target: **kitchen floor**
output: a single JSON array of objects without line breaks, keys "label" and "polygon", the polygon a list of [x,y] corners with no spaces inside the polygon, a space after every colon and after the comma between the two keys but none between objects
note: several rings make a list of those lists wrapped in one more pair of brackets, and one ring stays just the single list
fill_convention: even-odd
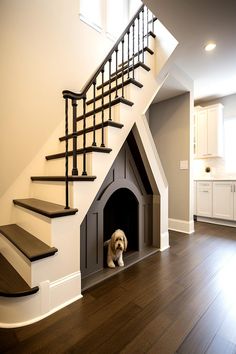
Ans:
[{"label": "kitchen floor", "polygon": [[0,353],[83,353],[110,354],[114,353],[197,354],[205,353],[210,354],[236,353],[236,283],[235,279],[236,269],[236,228],[196,222],[195,227],[195,233],[189,236],[176,232],[170,232],[170,248],[162,253],[158,252],[100,284],[84,292],[83,298],[41,321],[30,326],[14,329],[0,329]]}]

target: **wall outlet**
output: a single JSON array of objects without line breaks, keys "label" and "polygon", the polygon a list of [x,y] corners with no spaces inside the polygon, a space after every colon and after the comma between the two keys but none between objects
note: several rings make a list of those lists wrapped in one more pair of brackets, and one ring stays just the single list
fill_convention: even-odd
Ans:
[{"label": "wall outlet", "polygon": [[180,169],[183,170],[188,170],[188,160],[180,160]]}]

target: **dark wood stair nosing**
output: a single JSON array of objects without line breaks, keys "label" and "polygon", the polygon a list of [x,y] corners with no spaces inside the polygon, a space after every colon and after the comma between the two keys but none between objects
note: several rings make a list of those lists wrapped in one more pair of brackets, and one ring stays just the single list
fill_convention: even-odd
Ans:
[{"label": "dark wood stair nosing", "polygon": [[[147,52],[152,55],[154,54],[154,51],[148,47],[146,45],[145,47],[138,52],[137,52],[133,55],[130,56],[129,61],[130,61],[134,60],[132,59],[138,57],[138,55],[142,55],[143,50],[145,52]],[[127,60],[123,63],[127,65],[128,61]],[[118,65],[120,66],[118,67],[122,67],[122,63]]]},{"label": "dark wood stair nosing", "polygon": [[[96,152],[103,153],[109,153],[113,150],[110,148],[95,146],[88,146],[90,147],[86,147],[85,150],[86,153]],[[66,152],[61,152],[63,153],[58,153],[50,155],[45,156],[46,160],[51,160],[59,158],[64,158],[66,154],[64,153]],[[76,154],[82,154],[84,153],[84,149],[82,148],[78,149],[77,148]],[[68,154],[68,156],[72,156],[73,155],[73,151],[69,151]]]},{"label": "dark wood stair nosing", "polygon": [[58,250],[57,248],[49,246],[16,224],[10,224],[8,225],[4,225],[0,226],[0,233],[7,238],[9,242],[10,242],[27,258],[32,262],[41,259],[54,255]]},{"label": "dark wood stair nosing", "polygon": [[[147,65],[141,62],[138,62],[134,64],[134,70],[138,68],[138,67],[142,67],[144,70],[148,71],[152,70]],[[118,74],[117,76],[117,72],[112,73],[111,75],[112,77],[110,81],[112,82],[116,80],[116,78],[118,79],[122,77],[122,71],[118,70]],[[131,65],[132,66],[127,66],[123,71],[123,75],[125,75],[129,72],[133,70],[133,66]],[[99,90],[103,87],[109,84],[109,80],[108,80],[101,84],[96,88]]]},{"label": "dark wood stair nosing", "polygon": [[0,252],[0,296],[5,297],[20,297],[32,295],[39,291],[39,287],[37,286],[31,288],[20,275],[16,270]]},{"label": "dark wood stair nosing", "polygon": [[[120,129],[123,128],[124,125],[120,123],[115,122],[111,120],[107,120],[103,122],[105,123],[99,123],[94,126],[94,127],[92,126],[88,127],[84,130],[84,129],[82,129],[76,132],[77,137],[78,136],[83,135],[84,132],[85,131],[86,134],[95,131],[93,130],[98,130],[103,128],[101,127],[112,127]],[[66,140],[66,136],[64,136],[59,138],[60,141],[64,141]],[[68,136],[68,140],[69,139],[73,138],[73,134],[69,134]]]},{"label": "dark wood stair nosing", "polygon": [[34,198],[28,198],[24,199],[16,199],[12,202],[16,205],[32,211],[45,216],[49,218],[63,217],[65,216],[74,215],[78,210],[79,209],[71,208],[67,209],[62,205],[52,203]]},{"label": "dark wood stair nosing", "polygon": [[[111,105],[111,107],[117,104],[121,103],[125,104],[129,106],[132,106],[134,103],[122,97],[117,97],[110,102],[112,103],[106,103],[102,106],[97,107],[95,110],[92,110],[88,112],[86,112],[85,117],[86,118],[97,113],[101,112],[103,110],[108,109]],[[77,121],[80,121],[84,119],[84,117],[82,114],[81,116],[77,117]]]},{"label": "dark wood stair nosing", "polygon": [[[143,86],[141,83],[134,79],[130,77],[124,81],[124,86],[126,86],[130,84],[132,84],[140,88],[144,87]],[[108,90],[104,92],[103,96],[105,97],[112,93],[116,92],[116,90],[118,90],[122,89],[122,83],[119,83],[116,89],[116,87],[111,88],[111,90]],[[95,97],[95,101],[103,99],[102,98],[102,94],[99,94],[99,95]],[[92,104],[94,101],[94,99],[91,99],[86,102],[87,106],[88,105]]]},{"label": "dark wood stair nosing", "polygon": [[[31,176],[31,180],[34,181],[44,181],[61,182],[65,182],[66,178],[65,176]],[[80,181],[78,182],[89,181],[93,181],[98,177],[94,176],[83,176],[85,175],[79,176],[75,176],[71,175],[69,176],[68,177],[68,181],[71,182],[75,182]]]}]

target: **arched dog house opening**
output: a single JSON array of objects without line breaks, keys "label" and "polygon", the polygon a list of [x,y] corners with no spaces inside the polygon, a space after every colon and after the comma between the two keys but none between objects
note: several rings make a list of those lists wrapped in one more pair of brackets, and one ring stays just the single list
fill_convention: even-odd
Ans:
[{"label": "arched dog house opening", "polygon": [[124,231],[128,241],[128,246],[127,251],[138,251],[139,247],[139,211],[138,209],[139,205],[138,201],[133,192],[126,188],[120,188],[111,195],[104,208],[103,217],[104,241],[108,240],[116,229],[121,229]]}]

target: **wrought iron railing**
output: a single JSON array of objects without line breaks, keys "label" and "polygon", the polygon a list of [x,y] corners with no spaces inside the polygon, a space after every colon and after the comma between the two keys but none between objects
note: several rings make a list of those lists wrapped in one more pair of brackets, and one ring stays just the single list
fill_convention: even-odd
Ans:
[{"label": "wrought iron railing", "polygon": [[[120,97],[125,99],[125,86],[130,82],[135,81],[135,72],[136,64],[140,63],[144,63],[145,58],[144,53],[149,44],[149,31],[153,32],[155,19],[153,15],[147,7],[142,5],[135,14],[115,44],[101,64],[85,85],[81,91],[76,93],[68,90],[63,90],[63,96],[65,100],[65,136],[60,140],[65,140],[65,166],[66,200],[66,208],[69,208],[69,195],[68,190],[69,168],[68,160],[69,156],[69,140],[72,139],[72,176],[79,176],[77,161],[78,150],[83,153],[82,176],[87,176],[86,159],[86,134],[87,124],[86,119],[92,115],[92,128],[93,140],[91,145],[94,147],[98,146],[96,134],[97,115],[100,110],[101,114],[101,126],[100,147],[105,147],[104,132],[105,110],[107,108],[108,115],[107,120],[112,121],[111,110],[112,104],[112,100]],[[82,120],[82,146],[77,147],[78,138],[77,123]],[[71,124],[72,133],[69,134],[69,110],[71,110],[72,121]],[[78,106],[82,101],[82,115],[78,118]],[[93,108],[88,112],[86,111],[88,104]],[[104,107],[104,100],[108,97],[108,101]],[[102,92],[97,95],[98,88]],[[97,101],[100,101],[100,106],[97,105]],[[106,91],[104,87],[109,87]],[[113,99],[111,95],[115,95]]]}]

